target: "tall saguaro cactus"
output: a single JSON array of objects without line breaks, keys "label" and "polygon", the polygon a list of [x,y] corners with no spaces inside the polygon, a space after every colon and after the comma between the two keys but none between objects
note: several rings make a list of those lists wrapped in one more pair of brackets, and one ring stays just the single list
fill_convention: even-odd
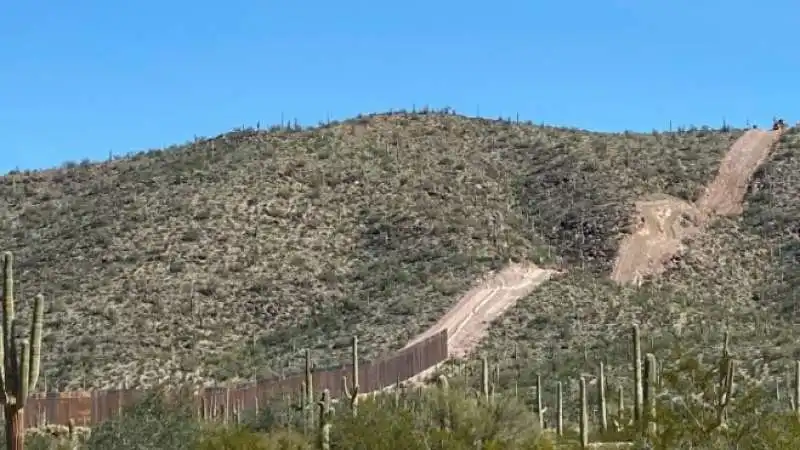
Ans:
[{"label": "tall saguaro cactus", "polygon": [[331,446],[330,442],[331,438],[331,421],[334,414],[334,411],[331,406],[330,394],[328,389],[324,389],[321,395],[320,401],[318,402],[319,414],[318,446],[320,450],[330,450]]},{"label": "tall saguaro cactus", "polygon": [[314,417],[314,413],[313,409],[314,401],[313,374],[313,363],[310,349],[305,349],[305,380],[303,384],[305,391],[304,396],[305,402],[306,424],[307,428],[313,426]]},{"label": "tall saguaro cactus", "polygon": [[4,279],[2,312],[3,314],[0,350],[3,363],[0,367],[0,387],[5,419],[6,445],[9,450],[24,450],[24,409],[29,393],[34,390],[38,379],[40,367],[43,320],[43,295],[38,295],[35,299],[33,317],[30,334],[30,340],[15,341],[15,321],[13,287],[13,254],[7,251],[4,255]]},{"label": "tall saguaro cactus", "polygon": [[637,425],[641,423],[643,412],[643,375],[640,327],[637,325],[633,325],[632,329],[634,361],[634,401],[633,410],[634,408],[633,420]]},{"label": "tall saguaro cactus", "polygon": [[358,342],[357,336],[353,336],[352,341],[352,381],[353,385],[351,390],[349,387],[347,377],[343,375],[343,390],[344,394],[350,401],[352,415],[355,417],[358,415],[358,399],[360,386],[359,385],[359,365]]},{"label": "tall saguaro cactus", "polygon": [[491,401],[490,382],[489,365],[488,360],[485,356],[482,357],[481,376],[481,392],[483,399],[487,404]]}]

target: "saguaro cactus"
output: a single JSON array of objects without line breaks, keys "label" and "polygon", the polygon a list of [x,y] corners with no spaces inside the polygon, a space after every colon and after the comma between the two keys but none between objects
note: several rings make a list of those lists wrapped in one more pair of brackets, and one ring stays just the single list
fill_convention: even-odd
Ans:
[{"label": "saguaro cactus", "polygon": [[564,426],[563,391],[563,385],[561,381],[557,381],[557,421],[556,419],[557,426],[557,436],[563,436]]},{"label": "saguaro cactus", "polygon": [[581,404],[580,431],[580,445],[581,449],[585,449],[589,447],[589,425],[588,408],[587,387],[587,383],[585,377],[581,377],[580,382],[580,400]]},{"label": "saguaro cactus", "polygon": [[795,361],[794,384],[793,388],[794,392],[794,399],[795,399],[792,403],[792,409],[797,420],[800,421],[800,400],[800,381],[800,361]]},{"label": "saguaro cactus", "polygon": [[599,366],[598,381],[598,401],[600,409],[600,420],[601,430],[605,433],[608,429],[608,415],[607,408],[606,389],[605,370],[605,366],[603,362],[600,362]]},{"label": "saguaro cactus", "polygon": [[540,431],[545,429],[544,412],[545,414],[543,403],[542,381],[540,376],[541,375],[537,375],[536,382],[536,391],[537,413]]},{"label": "saguaro cactus", "polygon": [[488,358],[482,356],[481,377],[481,394],[485,402],[488,404],[491,400],[490,379]]},{"label": "saguaro cactus", "polygon": [[437,383],[440,390],[439,397],[439,403],[440,412],[439,410],[440,418],[439,416],[440,427],[442,431],[449,431],[451,428],[451,408],[449,394],[449,381],[446,375],[440,374],[437,379]]},{"label": "saguaro cactus", "polygon": [[3,363],[0,367],[0,387],[5,418],[6,445],[9,450],[24,450],[24,408],[30,391],[34,390],[38,379],[40,367],[43,314],[43,295],[38,295],[35,299],[33,317],[30,334],[30,342],[24,339],[18,343],[14,340],[15,332],[15,321],[13,287],[13,254],[7,251],[4,255],[4,279],[2,312],[3,316],[0,349]]},{"label": "saguaro cactus", "polygon": [[345,397],[349,398],[352,414],[355,418],[358,413],[359,380],[359,369],[358,340],[356,335],[352,339],[352,379],[353,387],[349,390],[347,377],[343,375],[343,390]]},{"label": "saguaro cactus", "polygon": [[313,382],[313,372],[314,366],[311,355],[310,349],[305,349],[305,375],[304,380],[301,385],[301,396],[300,407],[304,415],[304,430],[307,434],[313,427],[314,423],[314,403],[315,405]]},{"label": "saguaro cactus", "polygon": [[645,358],[644,375],[644,386],[643,393],[644,393],[643,428],[644,433],[651,438],[655,436],[657,431],[656,416],[656,394],[658,374],[658,365],[657,360],[654,354],[648,353]]},{"label": "saguaro cactus", "polygon": [[638,325],[634,325],[632,328],[634,363],[634,391],[633,420],[637,425],[641,423],[642,419],[643,403],[643,366],[641,347],[640,329]]},{"label": "saguaro cactus", "polygon": [[334,413],[331,404],[330,394],[328,389],[324,389],[321,395],[320,401],[318,402],[319,414],[318,446],[320,450],[330,450],[330,446],[331,421]]}]

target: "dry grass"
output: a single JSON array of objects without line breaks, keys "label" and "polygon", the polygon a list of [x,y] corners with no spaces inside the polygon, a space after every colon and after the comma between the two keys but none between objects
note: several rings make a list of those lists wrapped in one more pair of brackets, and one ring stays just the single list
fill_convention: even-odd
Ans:
[{"label": "dry grass", "polygon": [[[683,268],[668,272],[658,284],[636,292],[605,282],[623,232],[628,229],[634,201],[649,193],[664,193],[693,202],[714,174],[727,148],[743,131],[692,130],[666,134],[604,134],[435,113],[374,115],[310,130],[238,131],[164,151],[155,151],[112,162],[31,173],[12,173],[0,179],[0,248],[15,251],[22,301],[43,290],[49,299],[44,370],[50,384],[63,388],[150,384],[168,379],[202,381],[269,375],[299,365],[301,348],[312,347],[324,366],[337,361],[347,353],[347,337],[357,332],[366,358],[397,348],[437,320],[477,276],[512,259],[556,265],[570,270],[565,279],[547,284],[505,316],[483,345],[487,349],[508,349],[513,341],[536,353],[557,344],[581,354],[585,345],[599,346],[615,337],[604,333],[604,324],[630,321],[664,322],[683,313],[693,325],[698,313],[714,322],[722,316],[749,324],[756,304],[746,287],[766,285],[768,257],[757,251],[770,243],[743,223],[727,219],[683,259]],[[721,266],[713,263],[719,254],[735,262]]]}]

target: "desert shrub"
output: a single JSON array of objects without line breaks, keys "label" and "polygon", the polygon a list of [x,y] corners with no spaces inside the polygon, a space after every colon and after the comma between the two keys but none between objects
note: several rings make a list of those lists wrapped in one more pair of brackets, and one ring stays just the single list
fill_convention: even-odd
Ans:
[{"label": "desert shrub", "polygon": [[261,432],[270,432],[278,430],[302,430],[304,421],[304,412],[297,403],[288,401],[282,398],[275,398],[269,400],[266,404],[257,411],[252,411],[245,414],[244,419],[244,424],[250,429]]},{"label": "desert shrub", "polygon": [[343,449],[405,449],[409,450],[420,449],[475,449],[477,444],[483,449],[528,448],[539,443],[540,436],[535,417],[527,408],[513,398],[497,399],[489,404],[478,400],[473,391],[455,390],[448,391],[432,390],[424,393],[395,396],[390,394],[363,401],[357,417],[352,417],[347,410],[342,411],[335,422],[332,433],[332,448]]},{"label": "desert shrub", "polygon": [[88,450],[142,450],[189,450],[194,447],[200,435],[201,425],[193,416],[190,404],[184,397],[170,401],[162,392],[156,391],[145,396],[138,402],[123,410],[121,415],[103,423],[93,430],[87,444]]},{"label": "desert shrub", "polygon": [[686,354],[662,374],[662,386],[657,400],[658,432],[653,440],[654,448],[670,449],[674,448],[719,449],[737,448],[778,450],[800,448],[800,422],[775,402],[775,395],[766,389],[764,379],[758,376],[759,369],[737,362],[733,370],[733,388],[730,401],[724,402],[722,382],[725,377],[723,370],[727,357],[706,361],[697,354]]},{"label": "desert shrub", "polygon": [[211,427],[204,432],[195,448],[197,450],[303,450],[312,448],[305,436],[291,431],[277,430],[269,434],[259,433],[242,426],[232,426],[230,427]]},{"label": "desert shrub", "polygon": [[[26,435],[25,444],[25,450],[72,450],[68,443],[57,441],[47,436],[39,435]],[[7,449],[4,429],[0,428],[0,449],[4,450]]]}]

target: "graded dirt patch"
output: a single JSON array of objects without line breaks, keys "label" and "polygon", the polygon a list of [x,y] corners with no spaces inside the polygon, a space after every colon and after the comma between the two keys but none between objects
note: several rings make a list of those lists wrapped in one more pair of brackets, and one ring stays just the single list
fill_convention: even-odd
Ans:
[{"label": "graded dirt patch", "polygon": [[758,167],[764,162],[780,137],[780,131],[770,131],[750,130],[737,141],[733,145],[722,162],[717,176],[707,187],[702,197],[697,201],[697,205],[700,210],[710,214],[723,216],[738,215],[743,212],[743,201],[749,183]]},{"label": "graded dirt patch", "polygon": [[618,256],[615,262],[611,278],[618,283],[631,283],[640,284],[646,275],[656,275],[663,271],[667,262],[684,248],[684,240],[700,231],[705,219],[695,206],[678,198],[665,196],[664,198],[653,200],[645,200],[636,203],[635,230],[621,242]]},{"label": "graded dirt patch", "polygon": [[446,329],[448,330],[448,347],[452,357],[465,357],[484,336],[489,324],[515,303],[519,299],[532,292],[534,288],[551,277],[556,271],[540,268],[533,264],[512,264],[495,274],[489,274],[486,280],[478,284],[467,292],[435,325],[409,342],[406,347],[412,346]]},{"label": "graded dirt patch", "polygon": [[743,212],[742,204],[749,183],[756,170],[765,160],[780,136],[780,131],[749,130],[733,144],[723,160],[717,175],[713,181],[707,185],[701,198],[694,204],[672,197],[666,196],[637,202],[634,230],[621,243],[611,276],[615,282],[641,284],[645,277],[662,273],[670,260],[684,249],[686,239],[701,232],[715,215],[737,215]]},{"label": "graded dirt patch", "polygon": [[[515,264],[509,265],[497,273],[490,273],[486,278],[471,289],[433,326],[409,342],[407,348],[444,330],[448,329],[448,347],[450,356],[459,358],[466,357],[486,334],[489,324],[501,315],[521,298],[527,295],[557,272],[550,269],[543,269],[531,263]],[[422,380],[435,371],[436,366],[415,376],[408,381]]]}]

